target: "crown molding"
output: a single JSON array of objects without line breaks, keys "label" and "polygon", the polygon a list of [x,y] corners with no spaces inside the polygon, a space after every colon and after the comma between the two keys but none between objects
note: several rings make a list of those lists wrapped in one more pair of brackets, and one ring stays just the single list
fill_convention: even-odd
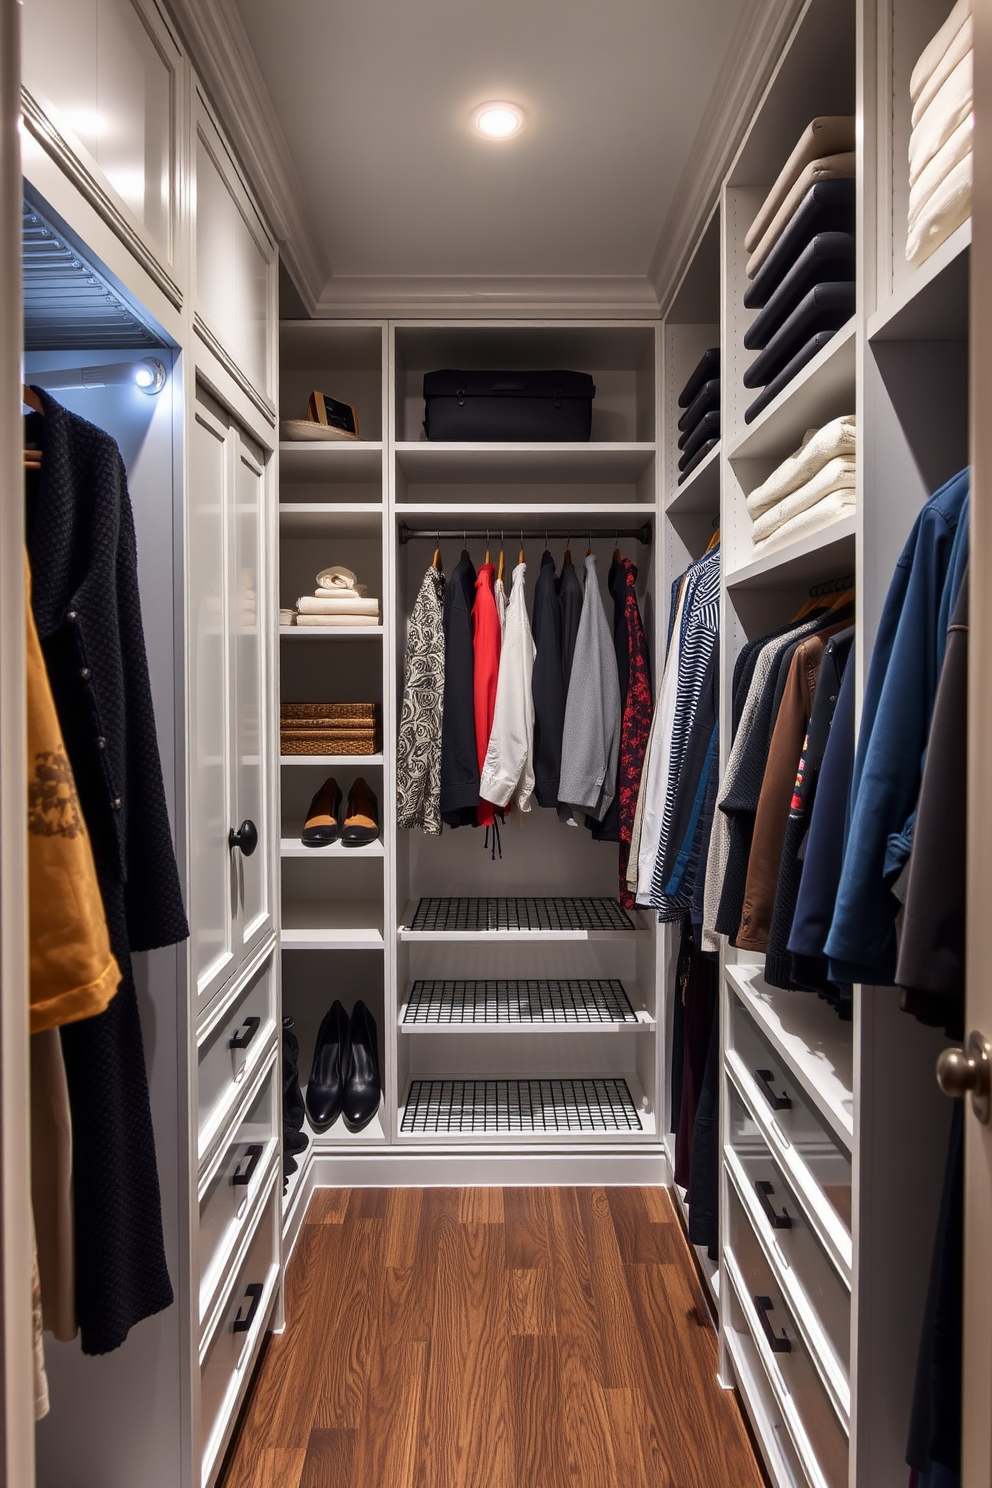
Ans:
[{"label": "crown molding", "polygon": [[234,0],[168,0],[168,5],[200,81],[227,132],[236,155],[260,201],[283,260],[310,314],[314,312],[330,275],[330,268],[298,172]]},{"label": "crown molding", "polygon": [[757,104],[779,62],[786,39],[808,0],[750,0],[742,9],[715,82],[706,111],[677,186],[647,275],[663,314],[675,294],[718,199],[722,184],[742,143]]},{"label": "crown molding", "polygon": [[375,318],[459,317],[516,318],[567,317],[633,319],[657,319],[659,311],[658,301],[648,278],[640,276],[334,276],[329,279],[313,313],[318,317]]}]

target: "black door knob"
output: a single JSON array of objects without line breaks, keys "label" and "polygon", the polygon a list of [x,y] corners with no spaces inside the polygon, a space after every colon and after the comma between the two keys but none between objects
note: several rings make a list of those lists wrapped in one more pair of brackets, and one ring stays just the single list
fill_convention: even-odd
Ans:
[{"label": "black door knob", "polygon": [[229,847],[240,849],[244,856],[248,857],[253,854],[258,844],[258,832],[256,826],[250,819],[246,819],[237,830],[232,829],[229,834]]}]

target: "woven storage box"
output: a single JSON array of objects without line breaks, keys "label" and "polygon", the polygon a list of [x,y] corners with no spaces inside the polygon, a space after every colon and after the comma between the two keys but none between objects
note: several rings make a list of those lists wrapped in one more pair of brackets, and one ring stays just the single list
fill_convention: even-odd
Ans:
[{"label": "woven storage box", "polygon": [[375,722],[378,705],[374,703],[351,702],[349,703],[282,703],[280,709],[281,720],[284,724],[295,723],[299,720],[321,719],[325,725],[342,721],[350,723],[359,720],[364,720],[371,724]]},{"label": "woven storage box", "polygon": [[280,728],[296,731],[317,730],[325,732],[351,733],[375,731],[376,723],[364,718],[354,718],[330,721],[325,718],[297,718],[281,721]]},{"label": "woven storage box", "polygon": [[376,752],[375,736],[373,732],[367,731],[342,734],[318,730],[283,730],[281,734],[281,754],[286,755],[351,755],[355,756],[370,755]]}]

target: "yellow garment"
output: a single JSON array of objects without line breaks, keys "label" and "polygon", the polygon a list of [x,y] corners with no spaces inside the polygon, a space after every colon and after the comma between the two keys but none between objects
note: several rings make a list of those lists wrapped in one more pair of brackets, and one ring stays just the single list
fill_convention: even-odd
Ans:
[{"label": "yellow garment", "polygon": [[120,971],[110,948],[108,930],[90,842],[81,811],[73,775],[61,735],[54,702],[30,604],[30,575],[25,557],[27,604],[27,678],[28,852],[30,931],[30,1027],[32,1034],[104,1012],[119,988]]}]

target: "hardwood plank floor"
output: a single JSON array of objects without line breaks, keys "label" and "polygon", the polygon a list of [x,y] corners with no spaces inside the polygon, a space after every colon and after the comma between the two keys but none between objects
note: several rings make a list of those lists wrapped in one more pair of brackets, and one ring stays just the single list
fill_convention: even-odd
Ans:
[{"label": "hardwood plank floor", "polygon": [[509,1189],[317,1191],[287,1272],[286,1332],[268,1341],[221,1479],[221,1488],[669,1488],[761,1488],[764,1483],[734,1396],[717,1386],[717,1343],[692,1262],[668,1195],[660,1189]]}]

